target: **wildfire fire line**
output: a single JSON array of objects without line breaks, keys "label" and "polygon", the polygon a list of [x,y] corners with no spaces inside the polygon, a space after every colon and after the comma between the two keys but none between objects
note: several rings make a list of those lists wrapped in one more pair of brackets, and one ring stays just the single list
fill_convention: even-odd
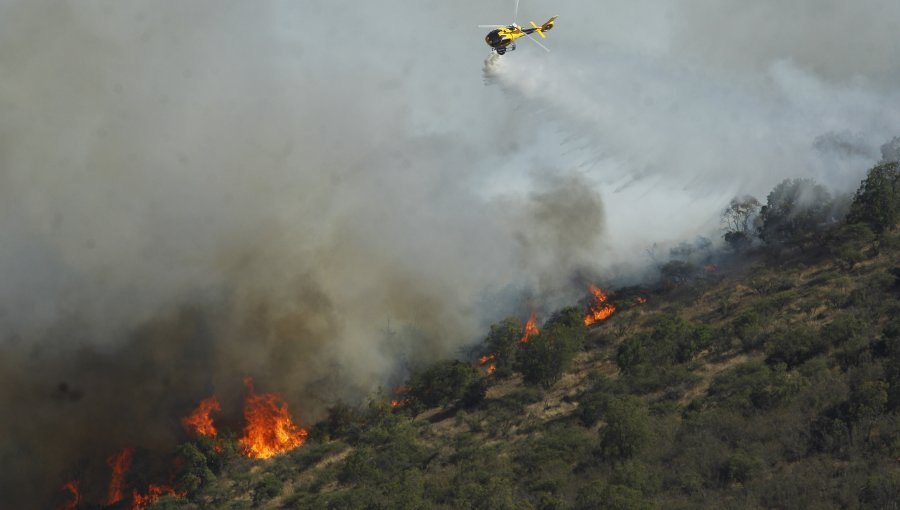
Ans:
[{"label": "wildfire fire line", "polygon": [[[244,404],[244,415],[246,422],[243,435],[238,441],[243,455],[251,458],[264,459],[295,449],[304,443],[308,435],[308,431],[296,425],[289,414],[287,405],[278,393],[256,394],[251,377],[243,379],[248,391]],[[112,471],[106,499],[100,503],[107,506],[120,504],[126,497],[126,475],[133,461],[135,449],[127,447],[107,458],[107,464]],[[215,395],[203,400],[188,416],[180,420],[188,433],[197,437],[218,438],[218,432],[210,415],[215,412],[221,412],[221,405]],[[168,485],[150,483],[145,494],[135,488],[131,489],[131,510],[143,510],[166,495],[181,496],[186,494]],[[68,499],[59,508],[63,510],[75,510],[82,504],[81,489],[79,480],[72,480],[63,485],[60,490],[68,493]],[[219,445],[214,447],[216,452],[221,452],[223,448]]]},{"label": "wildfire fire line", "polygon": [[158,502],[161,497],[166,495],[183,496],[187,493],[180,493],[168,486],[151,484],[148,489],[148,493],[145,495],[140,494],[137,490],[133,490],[133,499],[132,510],[143,510],[151,504]]},{"label": "wildfire fire line", "polygon": [[590,312],[584,317],[584,323],[589,326],[596,323],[607,319],[616,311],[616,307],[607,301],[607,296],[601,289],[592,285],[589,290],[593,296],[593,302],[590,306]]}]

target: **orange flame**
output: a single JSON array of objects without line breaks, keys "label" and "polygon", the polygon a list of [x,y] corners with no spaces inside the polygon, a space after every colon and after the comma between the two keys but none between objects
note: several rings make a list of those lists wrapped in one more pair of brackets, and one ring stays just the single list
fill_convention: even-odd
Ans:
[{"label": "orange flame", "polygon": [[123,499],[123,489],[125,473],[130,466],[133,459],[133,448],[125,448],[118,453],[113,455],[107,459],[107,464],[112,468],[112,475],[109,487],[106,505],[112,505],[117,503]]},{"label": "orange flame", "polygon": [[647,301],[647,299],[643,297],[637,297],[635,300],[635,304],[638,305],[642,305],[646,303]]},{"label": "orange flame", "polygon": [[488,375],[492,375],[496,370],[496,365],[494,364],[492,364],[487,367],[487,373]]},{"label": "orange flame", "polygon": [[304,443],[308,435],[308,431],[294,424],[288,411],[288,406],[278,393],[255,394],[252,378],[246,377],[244,381],[248,391],[245,401],[244,413],[246,424],[243,437],[239,439],[244,455],[252,458],[265,459],[295,449]]},{"label": "orange flame", "polygon": [[409,396],[402,398],[400,397],[408,393],[413,390],[408,386],[404,385],[400,385],[392,390],[392,392],[396,398],[391,400],[391,404],[392,408],[396,408],[407,405],[415,399],[415,397]]},{"label": "orange flame", "polygon": [[210,412],[221,412],[221,406],[216,397],[212,396],[200,402],[196,409],[188,416],[182,419],[182,424],[189,432],[201,437],[217,437],[217,431],[210,417]]},{"label": "orange flame", "polygon": [[185,493],[179,493],[169,486],[149,484],[147,495],[142,495],[136,490],[133,491],[133,501],[132,510],[143,510],[149,505],[158,502],[161,497],[167,495],[172,495],[181,497],[185,495]]},{"label": "orange flame", "polygon": [[61,490],[70,492],[71,496],[71,500],[63,504],[62,510],[75,510],[79,504],[81,499],[80,492],[79,482],[74,480],[64,484]]},{"label": "orange flame", "polygon": [[590,325],[604,320],[611,316],[616,310],[615,306],[607,302],[607,297],[602,290],[594,286],[590,286],[590,291],[594,297],[594,303],[590,307],[590,312],[585,316],[584,321],[585,325]]},{"label": "orange flame", "polygon": [[524,331],[523,337],[518,341],[521,343],[527,343],[531,335],[536,335],[540,333],[536,325],[536,313],[532,312],[526,324]]},{"label": "orange flame", "polygon": [[486,355],[479,358],[479,364],[484,364],[496,358],[496,354],[489,354],[491,355]]}]

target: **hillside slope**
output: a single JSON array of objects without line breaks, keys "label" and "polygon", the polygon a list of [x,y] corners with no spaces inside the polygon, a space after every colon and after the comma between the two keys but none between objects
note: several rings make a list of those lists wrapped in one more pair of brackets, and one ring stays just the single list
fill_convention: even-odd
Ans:
[{"label": "hillside slope", "polygon": [[[847,236],[831,235],[816,247],[745,255],[699,276],[646,289],[629,288],[609,293],[617,312],[582,333],[543,323],[540,334],[518,348],[520,357],[544,335],[574,334],[579,347],[559,378],[525,384],[522,360],[506,360],[492,376],[476,361],[444,365],[441,377],[414,376],[406,402],[393,410],[387,396],[375,398],[366,409],[337,405],[301,448],[266,461],[250,461],[199,442],[183,447],[191,459],[180,475],[181,483],[193,489],[186,498],[162,498],[153,509],[458,508],[513,509],[594,508],[890,508],[900,497],[900,310],[898,236],[893,233],[847,257]],[[443,391],[440,404],[425,403],[432,391]]]}]

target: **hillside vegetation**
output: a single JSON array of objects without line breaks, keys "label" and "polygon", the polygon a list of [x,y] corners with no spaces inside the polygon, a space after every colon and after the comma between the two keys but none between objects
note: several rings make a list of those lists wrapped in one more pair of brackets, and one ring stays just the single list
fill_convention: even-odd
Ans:
[{"label": "hillside vegetation", "polygon": [[162,498],[152,509],[315,509],[338,508],[395,509],[436,508],[447,509],[896,508],[900,492],[900,236],[895,229],[900,218],[900,181],[896,162],[874,167],[854,197],[834,198],[814,182],[789,180],[776,187],[763,204],[751,197],[737,198],[724,214],[728,255],[707,253],[702,249],[673,250],[673,258],[660,266],[660,281],[652,286],[617,289],[608,294],[616,313],[589,327],[584,324],[585,306],[560,309],[523,342],[524,322],[510,318],[494,325],[471,359],[442,361],[416,371],[400,394],[377,397],[362,409],[337,403],[299,449],[266,461],[251,461],[203,440],[181,445],[178,484],[187,496]]}]

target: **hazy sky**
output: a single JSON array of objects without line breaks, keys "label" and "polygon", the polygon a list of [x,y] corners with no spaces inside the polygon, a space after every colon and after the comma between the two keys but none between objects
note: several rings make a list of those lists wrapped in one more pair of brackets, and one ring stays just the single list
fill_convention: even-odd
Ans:
[{"label": "hazy sky", "polygon": [[[638,262],[648,244],[717,235],[718,213],[736,193],[764,194],[785,177],[813,177],[835,190],[852,190],[879,155],[879,146],[900,132],[899,2],[869,0],[655,1],[521,1],[519,24],[561,16],[546,40],[550,54],[527,41],[499,61],[490,61],[479,24],[510,23],[513,1],[381,2],[92,1],[0,0],[0,348],[0,412],[6,417],[41,410],[38,422],[1,421],[0,458],[32,461],[18,476],[49,469],[53,484],[83,452],[79,444],[163,442],[178,432],[152,424],[154,413],[178,413],[212,392],[239,392],[242,374],[262,377],[261,389],[282,389],[304,417],[313,418],[335,397],[367,393],[409,363],[452,354],[484,333],[486,324],[511,313],[526,318],[532,306],[543,312],[582,295],[586,279],[621,276],[621,261]],[[156,404],[99,431],[95,423],[126,396],[137,392]],[[61,419],[70,424],[65,448],[32,435],[54,430]],[[61,379],[80,391],[78,400],[58,393]],[[0,492],[22,481],[3,476]]]}]

